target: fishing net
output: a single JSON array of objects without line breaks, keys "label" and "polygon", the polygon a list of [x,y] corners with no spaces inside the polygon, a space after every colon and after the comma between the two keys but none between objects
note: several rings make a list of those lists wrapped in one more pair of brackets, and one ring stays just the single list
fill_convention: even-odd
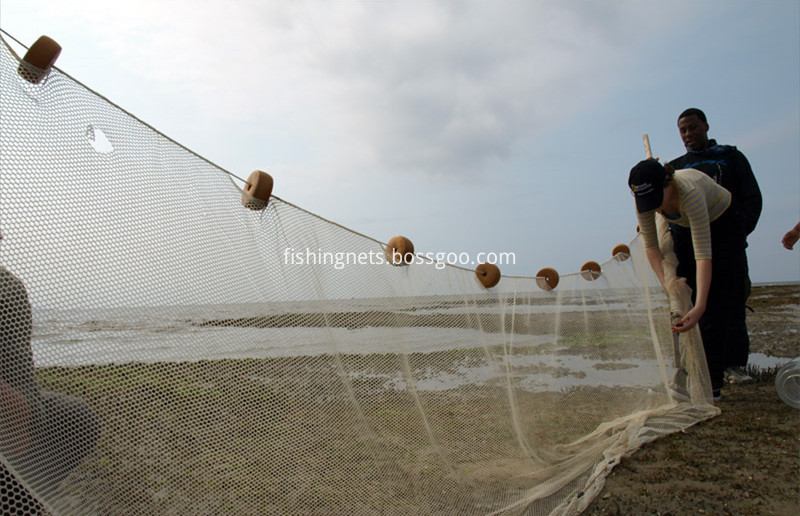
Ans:
[{"label": "fishing net", "polygon": [[[597,271],[561,275],[555,288],[542,278],[504,276],[496,286],[487,289],[474,270],[414,257],[411,264],[395,265],[384,259],[387,235],[372,239],[272,196],[266,204],[243,205],[244,182],[156,131],[55,68],[33,82],[19,72],[20,60],[4,39],[0,49],[0,337],[0,512],[23,514],[575,514],[587,506],[619,459],[648,441],[715,415],[700,344],[688,338],[675,349],[670,329],[670,302],[646,262],[638,237]],[[671,393],[676,372],[684,374],[681,397]]]}]

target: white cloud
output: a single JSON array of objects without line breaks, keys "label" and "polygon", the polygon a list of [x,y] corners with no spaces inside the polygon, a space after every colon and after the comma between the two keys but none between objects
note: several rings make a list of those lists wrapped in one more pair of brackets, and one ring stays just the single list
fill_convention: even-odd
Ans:
[{"label": "white cloud", "polygon": [[410,1],[406,2],[308,1],[276,2],[116,1],[112,10],[105,1],[47,4],[52,15],[72,17],[139,77],[178,91],[201,110],[227,124],[257,119],[308,142],[329,173],[357,170],[471,175],[512,154],[520,147],[605,96],[630,51],[629,42],[649,12],[637,2],[550,2]]},{"label": "white cloud", "polygon": [[[786,186],[786,170],[797,170],[797,92],[797,3],[767,2],[756,9],[749,0],[674,0],[469,1],[289,0],[114,0],[0,0],[3,28],[27,42],[46,32],[64,44],[58,66],[163,132],[244,178],[255,167],[270,171],[276,178],[276,194],[324,216],[384,239],[401,231],[419,241],[421,249],[450,250],[491,237],[499,248],[518,250],[527,274],[546,264],[562,269],[579,266],[576,256],[597,259],[633,233],[632,207],[618,176],[642,155],[641,132],[649,132],[656,154],[666,158],[683,152],[674,127],[674,115],[688,105],[701,105],[713,116],[715,136],[740,146],[757,168],[767,208],[755,238],[770,230],[769,220],[789,220],[797,214],[796,190]],[[754,267],[754,279],[798,277],[796,268]],[[570,256],[565,266],[555,262],[556,256]],[[591,244],[601,237],[614,241]]]}]

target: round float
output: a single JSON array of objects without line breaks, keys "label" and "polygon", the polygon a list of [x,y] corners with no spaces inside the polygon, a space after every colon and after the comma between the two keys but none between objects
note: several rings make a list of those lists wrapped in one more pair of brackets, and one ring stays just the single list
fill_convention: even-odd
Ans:
[{"label": "round float", "polygon": [[390,239],[385,249],[385,254],[388,262],[396,266],[405,265],[410,264],[414,257],[414,247],[412,242],[406,237],[398,235]]},{"label": "round float", "polygon": [[258,170],[251,172],[242,192],[242,204],[246,207],[252,210],[263,210],[267,205],[270,198],[274,183],[273,178],[265,172]]},{"label": "round float", "polygon": [[492,288],[500,281],[501,277],[500,269],[494,264],[486,262],[477,266],[475,272],[478,279],[485,288]]},{"label": "round float", "polygon": [[581,274],[583,278],[587,280],[592,281],[596,279],[600,276],[601,272],[601,266],[597,262],[593,261],[586,261],[581,268]]},{"label": "round float", "polygon": [[558,285],[559,281],[559,276],[556,270],[549,267],[545,267],[538,272],[536,276],[537,284],[542,290],[548,291],[554,289]]},{"label": "round float", "polygon": [[630,256],[630,250],[628,246],[624,244],[618,244],[613,248],[612,253],[613,258],[619,261],[623,261],[627,260]]},{"label": "round float", "polygon": [[18,68],[18,73],[27,81],[34,84],[38,84],[47,74],[58,58],[62,49],[60,45],[52,39],[43,35],[29,48]]}]

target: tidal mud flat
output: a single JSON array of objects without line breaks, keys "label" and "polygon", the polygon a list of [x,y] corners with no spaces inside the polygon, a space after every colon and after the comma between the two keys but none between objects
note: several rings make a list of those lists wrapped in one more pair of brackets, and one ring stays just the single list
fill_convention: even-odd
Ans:
[{"label": "tidal mud flat", "polygon": [[[795,515],[800,498],[800,412],[781,401],[775,389],[775,369],[756,369],[751,367],[750,374],[755,378],[752,384],[726,386],[720,406],[721,416],[700,423],[682,432],[654,441],[621,462],[607,479],[604,490],[583,514],[589,515],[609,515],[654,514],[675,516],[689,514],[738,515]],[[800,284],[789,285],[755,286],[748,302],[753,311],[748,313],[748,328],[751,338],[751,353],[759,353],[769,357],[794,358],[800,355]]]}]

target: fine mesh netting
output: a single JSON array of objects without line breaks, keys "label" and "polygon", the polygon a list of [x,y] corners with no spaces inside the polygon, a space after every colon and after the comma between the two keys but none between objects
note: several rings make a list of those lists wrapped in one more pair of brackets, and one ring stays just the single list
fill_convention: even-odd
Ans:
[{"label": "fine mesh netting", "polygon": [[[714,415],[701,344],[687,336],[675,351],[670,330],[670,303],[647,264],[638,238],[629,243],[630,252],[603,263],[600,277],[564,274],[554,290],[543,289],[542,279],[504,276],[496,287],[485,289],[473,270],[429,262],[400,266],[375,262],[336,264],[356,256],[383,257],[385,241],[368,238],[273,196],[264,210],[245,208],[239,182],[226,172],[179,145],[54,68],[37,85],[18,74],[19,58],[3,41],[0,51],[0,337],[0,513],[42,514],[575,514],[587,506],[618,459],[643,443]],[[686,397],[669,394],[677,367]]]}]

